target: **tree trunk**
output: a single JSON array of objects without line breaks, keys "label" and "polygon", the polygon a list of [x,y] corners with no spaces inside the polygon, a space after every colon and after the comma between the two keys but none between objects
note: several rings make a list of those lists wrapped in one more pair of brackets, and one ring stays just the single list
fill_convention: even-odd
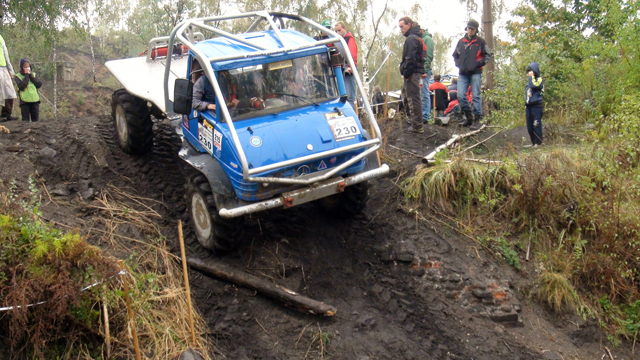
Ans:
[{"label": "tree trunk", "polygon": [[58,69],[57,65],[56,42],[55,35],[54,35],[52,43],[53,49],[52,59],[54,68],[53,75],[53,109],[54,119],[58,118],[57,117],[57,69]]},{"label": "tree trunk", "polygon": [[[495,49],[494,45],[494,41],[492,25],[493,25],[492,14],[492,7],[491,0],[483,0],[483,23],[485,35],[485,39],[491,53],[493,53]],[[486,71],[486,86],[487,90],[493,90],[494,86],[494,79],[495,61],[491,60],[485,67]]]},{"label": "tree trunk", "polygon": [[88,7],[88,0],[86,3],[85,1],[84,12],[87,23],[87,31],[89,39],[89,42],[91,54],[92,67],[93,81],[94,83],[97,82],[95,63],[95,56],[92,38],[91,31],[91,24],[90,22],[91,20],[89,16]]}]

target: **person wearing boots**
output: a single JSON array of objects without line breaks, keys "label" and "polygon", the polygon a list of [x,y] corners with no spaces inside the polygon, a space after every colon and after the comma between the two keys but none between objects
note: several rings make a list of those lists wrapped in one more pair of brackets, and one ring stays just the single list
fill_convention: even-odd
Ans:
[{"label": "person wearing boots", "polygon": [[[469,126],[473,129],[479,129],[482,116],[481,86],[483,66],[489,62],[491,57],[488,47],[484,39],[478,36],[479,23],[474,20],[470,20],[465,28],[466,32],[465,36],[457,42],[453,55],[454,61],[459,70],[458,85],[457,90],[459,103],[466,119],[462,126]],[[468,101],[465,95],[470,84],[471,88],[473,101],[473,111]]]},{"label": "person wearing boots", "polygon": [[533,147],[541,146],[543,138],[542,129],[543,103],[544,82],[540,74],[540,69],[537,62],[531,62],[526,70],[526,75],[528,79],[527,85],[525,87],[526,124]]},{"label": "person wearing boots", "polygon": [[31,121],[35,122],[39,120],[39,106],[40,102],[39,95],[37,90],[42,86],[42,82],[36,77],[36,73],[32,71],[29,61],[26,59],[21,59],[20,64],[20,72],[15,76],[15,80],[18,86],[19,97],[20,101],[20,106],[22,114],[22,121]]},{"label": "person wearing boots", "polygon": [[402,61],[400,65],[400,72],[404,79],[402,87],[402,98],[408,103],[409,117],[412,125],[404,131],[408,133],[424,133],[421,94],[420,86],[421,84],[421,79],[426,77],[424,65],[427,50],[420,36],[420,26],[408,17],[404,17],[399,20],[399,26],[402,33],[406,38],[403,48],[402,55]]}]

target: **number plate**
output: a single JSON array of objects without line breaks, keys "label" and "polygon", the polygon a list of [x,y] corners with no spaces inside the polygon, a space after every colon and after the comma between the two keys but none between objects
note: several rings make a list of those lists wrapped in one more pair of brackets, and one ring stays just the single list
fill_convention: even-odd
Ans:
[{"label": "number plate", "polygon": [[200,123],[198,125],[198,135],[199,141],[206,150],[211,154],[213,154],[213,136],[212,131],[213,127],[209,124],[205,122],[204,125]]},{"label": "number plate", "polygon": [[360,130],[356,121],[353,117],[343,117],[341,118],[331,119],[327,120],[332,130],[334,137],[336,141],[342,141],[352,139],[356,136],[360,134]]}]

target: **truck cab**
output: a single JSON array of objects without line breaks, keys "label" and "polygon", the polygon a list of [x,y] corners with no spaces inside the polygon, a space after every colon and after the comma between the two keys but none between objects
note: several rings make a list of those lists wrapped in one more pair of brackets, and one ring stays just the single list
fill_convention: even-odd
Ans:
[{"label": "truck cab", "polygon": [[[125,88],[115,92],[112,103],[115,128],[121,147],[130,154],[142,154],[150,149],[153,134],[150,114],[173,122],[184,143],[178,155],[198,172],[186,182],[185,200],[197,238],[204,247],[213,250],[227,250],[235,246],[244,229],[244,215],[275,208],[288,208],[315,200],[331,213],[349,215],[364,210],[368,196],[368,180],[386,174],[390,167],[380,163],[376,153],[381,144],[381,134],[366,97],[362,96],[371,131],[364,128],[355,111],[347,101],[342,70],[344,64],[356,69],[343,37],[302,16],[263,11],[247,13],[186,20],[177,25],[169,36],[151,40],[144,57],[111,61],[105,64]],[[248,18],[254,20],[246,31],[232,34],[218,26],[222,22]],[[313,30],[325,32],[328,36],[318,41],[298,30],[301,24]],[[358,91],[364,95],[361,79],[354,73]],[[215,34],[206,39],[203,33]]]}]

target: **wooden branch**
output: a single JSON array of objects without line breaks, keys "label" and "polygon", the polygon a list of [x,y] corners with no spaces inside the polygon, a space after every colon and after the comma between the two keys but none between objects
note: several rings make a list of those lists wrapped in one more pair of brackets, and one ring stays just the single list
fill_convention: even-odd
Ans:
[{"label": "wooden branch", "polygon": [[380,16],[377,21],[378,22],[374,22],[373,6],[371,6],[371,13],[372,17],[371,19],[374,26],[374,34],[366,55],[365,58],[365,64],[368,64],[369,57],[374,44],[378,34],[378,31],[380,23],[383,17],[386,12],[388,5],[388,0],[386,0],[384,8]]},{"label": "wooden branch", "polygon": [[420,155],[407,150],[402,149],[398,147],[394,146],[390,144],[387,145],[395,149],[417,157],[422,158],[422,156]]},{"label": "wooden branch", "polygon": [[448,148],[460,139],[471,136],[478,133],[484,129],[487,125],[483,125],[480,129],[463,134],[462,135],[454,134],[450,140],[443,144],[439,146],[432,152],[423,158],[422,163],[428,164],[430,160],[433,160],[438,152],[442,151],[443,149]]},{"label": "wooden branch", "polygon": [[[504,163],[503,161],[491,160],[480,159],[468,158],[463,158],[463,160],[472,162],[476,162],[491,165],[499,165]],[[432,159],[433,160],[428,160],[428,164],[432,164],[436,162],[436,160]],[[445,163],[449,163],[453,161],[451,160],[444,160]]]},{"label": "wooden branch", "polygon": [[303,296],[297,293],[280,286],[269,283],[262,279],[238,269],[221,263],[214,260],[208,259],[206,263],[200,259],[194,258],[189,258],[187,262],[191,268],[204,274],[210,276],[234,283],[239,285],[261,293],[267,296],[280,301],[286,305],[307,313],[329,316],[334,316],[338,310],[334,307],[323,303]]},{"label": "wooden branch", "polygon": [[464,152],[465,152],[474,148],[485,142],[502,132],[504,130],[502,130],[495,133],[489,137],[481,141],[476,144],[469,147],[461,151]]}]

